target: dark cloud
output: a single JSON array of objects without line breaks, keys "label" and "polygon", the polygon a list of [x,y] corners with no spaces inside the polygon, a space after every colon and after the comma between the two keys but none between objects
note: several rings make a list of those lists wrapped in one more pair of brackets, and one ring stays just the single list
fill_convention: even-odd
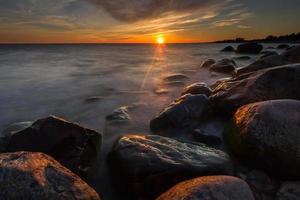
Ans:
[{"label": "dark cloud", "polygon": [[155,17],[167,12],[173,12],[171,11],[177,12],[190,11],[203,8],[206,8],[210,6],[214,6],[231,0],[86,0],[104,8],[111,16],[118,20],[128,22],[132,22],[147,18]]}]

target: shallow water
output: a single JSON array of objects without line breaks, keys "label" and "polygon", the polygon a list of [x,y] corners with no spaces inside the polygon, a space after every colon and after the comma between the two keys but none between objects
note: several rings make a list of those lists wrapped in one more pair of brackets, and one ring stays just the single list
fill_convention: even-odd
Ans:
[{"label": "shallow water", "polygon": [[[188,84],[197,81],[201,81],[211,84],[218,79],[227,75],[212,73],[199,67],[206,58],[219,59],[237,57],[235,53],[223,53],[219,51],[229,44],[186,44],[184,45],[168,45],[164,46],[148,45],[0,45],[0,114],[0,129],[2,130],[10,124],[22,121],[30,121],[50,115],[56,115],[103,133],[104,139],[101,157],[101,164],[90,183],[101,193],[102,199],[118,199],[111,186],[105,159],[115,139],[121,135],[131,133],[149,134],[149,120],[165,106],[179,96],[182,90],[182,86],[163,85],[162,79],[169,74],[178,73],[186,74],[189,78],[184,84]],[[126,125],[110,125],[106,123],[105,117],[118,107],[136,105],[130,111],[132,122]],[[251,60],[237,61],[239,68],[250,63],[257,58],[252,56]],[[154,89],[164,89],[170,92],[165,94],[155,94]],[[266,46],[277,46],[277,44],[271,44]]]}]

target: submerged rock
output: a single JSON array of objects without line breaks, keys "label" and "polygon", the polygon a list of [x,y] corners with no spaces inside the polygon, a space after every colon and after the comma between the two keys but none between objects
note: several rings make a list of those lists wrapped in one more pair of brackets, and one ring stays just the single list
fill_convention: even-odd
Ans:
[{"label": "submerged rock", "polygon": [[214,90],[212,95],[210,96],[210,100],[216,109],[220,109],[224,112],[232,114],[240,107],[244,105],[256,102],[277,99],[296,99],[300,100],[300,92],[299,88],[300,82],[300,64],[296,65],[290,65],[279,67],[272,68],[267,70],[258,71],[254,73],[240,76],[236,78],[229,80],[221,82]]},{"label": "submerged rock", "polygon": [[6,144],[3,152],[29,151],[36,152],[42,152],[51,156],[61,163],[61,164],[70,169],[74,172],[79,174],[83,173],[86,168],[90,167],[91,163],[95,160],[101,147],[101,134],[94,131],[69,122],[54,116],[51,116],[46,118],[38,120],[30,126],[26,126],[25,129],[16,129],[16,131],[11,131],[2,138],[1,141]]},{"label": "submerged rock", "polygon": [[209,69],[212,71],[214,71],[224,73],[233,73],[237,67],[237,66],[234,60],[228,59],[223,59],[221,60],[220,60],[214,64],[211,65]]},{"label": "submerged rock", "polygon": [[189,124],[191,119],[192,120],[194,119],[198,119],[202,116],[206,109],[208,104],[208,97],[204,95],[186,95],[176,100],[161,112],[158,116],[151,120],[150,125],[151,130],[155,132],[163,131],[164,130],[177,127],[183,127]]},{"label": "submerged rock", "polygon": [[41,153],[19,152],[15,153],[8,153],[0,154],[0,193],[1,199],[30,199],[34,200],[47,199],[67,199],[84,200],[88,199],[93,200],[100,200],[99,195],[89,186],[77,176],[50,157]]},{"label": "submerged rock", "polygon": [[235,50],[232,46],[228,46],[226,47],[220,51],[224,52],[234,52]]},{"label": "submerged rock", "polygon": [[232,59],[239,60],[249,60],[252,58],[249,56],[238,56],[240,57],[235,57]]},{"label": "submerged rock", "polygon": [[131,117],[130,117],[128,108],[127,106],[123,106],[119,108],[114,110],[113,113],[107,116],[106,115],[106,120],[111,123],[127,123],[131,121]]},{"label": "submerged rock", "polygon": [[164,81],[170,82],[171,81],[179,81],[189,79],[189,77],[181,73],[176,73],[178,74],[167,75],[169,76],[164,77]]},{"label": "submerged rock", "polygon": [[185,82],[183,81],[168,81],[164,82],[164,85],[170,87],[184,87],[185,86]]},{"label": "submerged rock", "polygon": [[205,175],[226,174],[231,173],[231,166],[228,155],[222,151],[207,147],[206,145],[199,143],[195,144],[187,143],[183,143],[176,140],[159,136],[150,135],[146,136],[133,135],[129,135],[123,137],[118,141],[110,155],[109,160],[115,182],[120,190],[130,196],[130,199],[153,199],[174,185],[182,181],[193,178]]},{"label": "submerged rock", "polygon": [[185,88],[184,89],[182,95],[190,94],[195,95],[202,94],[208,96],[210,96],[212,92],[212,90],[208,87],[206,83],[202,82],[199,82],[192,84],[188,86]]},{"label": "submerged rock", "polygon": [[274,173],[274,174],[289,178],[300,178],[300,158],[298,154],[300,151],[300,128],[299,124],[300,120],[300,101],[294,100],[272,100],[274,101],[259,102],[241,107],[235,114],[232,120],[225,129],[224,134],[225,140],[229,149],[231,149],[233,153],[247,162],[251,163]]},{"label": "submerged rock", "polygon": [[278,192],[277,191],[277,196],[276,200],[299,200],[300,198],[300,182],[293,182],[289,181],[291,182],[283,182]]},{"label": "submerged rock", "polygon": [[288,49],[290,46],[286,44],[281,44],[277,46],[277,49]]},{"label": "submerged rock", "polygon": [[274,51],[265,51],[261,52],[261,54],[260,59],[272,56],[276,55],[280,55],[276,52]]},{"label": "submerged rock", "polygon": [[256,54],[260,53],[263,49],[263,46],[261,44],[255,43],[244,43],[246,44],[242,44],[238,46],[236,52],[239,53],[252,54]]},{"label": "submerged rock", "polygon": [[210,66],[216,63],[216,61],[212,59],[208,59],[206,60],[202,63],[201,68],[207,68],[212,67]]},{"label": "submerged rock", "polygon": [[273,67],[278,66],[285,65],[289,64],[300,63],[300,44],[299,46],[292,48],[279,55],[276,55],[264,57],[259,59],[253,63],[245,67],[241,68],[237,71],[237,75],[245,74],[246,73],[253,72],[259,70]]},{"label": "submerged rock", "polygon": [[207,177],[202,177],[186,181],[178,184],[160,196],[157,200],[217,200],[226,200],[224,199],[233,200],[254,200],[251,190],[245,181],[235,177],[227,176],[205,176]]}]

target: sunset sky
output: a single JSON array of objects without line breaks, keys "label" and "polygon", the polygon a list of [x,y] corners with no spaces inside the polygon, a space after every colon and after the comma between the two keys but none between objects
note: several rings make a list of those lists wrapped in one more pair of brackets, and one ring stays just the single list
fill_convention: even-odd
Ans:
[{"label": "sunset sky", "polygon": [[142,43],[154,42],[159,35],[163,35],[167,42],[204,42],[242,37],[247,38],[261,38],[271,34],[276,35],[300,32],[300,0],[175,0],[0,0],[0,43],[118,43],[122,42],[133,43],[137,42]]}]

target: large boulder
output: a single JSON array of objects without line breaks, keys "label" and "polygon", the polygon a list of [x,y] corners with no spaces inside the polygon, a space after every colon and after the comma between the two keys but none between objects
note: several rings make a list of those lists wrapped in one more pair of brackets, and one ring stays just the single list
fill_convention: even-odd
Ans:
[{"label": "large boulder", "polygon": [[226,47],[220,51],[224,52],[234,52],[235,50],[232,46],[228,46]]},{"label": "large boulder", "polygon": [[95,161],[100,150],[101,144],[101,135],[95,131],[91,130],[69,122],[54,116],[52,116],[39,120],[27,126],[20,129],[7,129],[0,139],[0,142],[3,147],[3,152],[29,151],[34,152],[42,152],[51,156],[61,163],[63,165],[76,173],[81,174]]},{"label": "large boulder", "polygon": [[292,48],[279,55],[275,55],[264,57],[263,57],[259,59],[253,63],[245,67],[241,68],[237,70],[237,75],[245,74],[246,73],[253,72],[259,70],[273,67],[278,66],[285,65],[289,64],[300,63],[300,44],[299,46]]},{"label": "large boulder", "polygon": [[218,112],[220,113],[220,109],[226,113],[233,114],[240,107],[244,105],[256,102],[277,99],[296,99],[300,100],[300,91],[299,87],[300,83],[300,64],[296,65],[290,65],[272,68],[267,70],[258,71],[254,73],[240,76],[236,78],[230,80],[226,80],[222,82],[214,89],[213,93],[210,97],[210,101]]},{"label": "large boulder", "polygon": [[109,162],[111,167],[114,180],[121,192],[130,196],[130,199],[153,199],[174,185],[182,181],[201,176],[208,175],[227,174],[231,172],[231,165],[227,154],[219,150],[214,149],[200,143],[195,144],[180,142],[176,140],[159,136],[151,135],[144,136],[136,135],[129,135],[121,138],[114,147],[109,157]]},{"label": "large boulder", "polygon": [[180,183],[175,186],[160,196],[157,200],[217,200],[254,200],[251,190],[245,181],[235,177],[227,176],[209,176],[205,177],[202,177]]},{"label": "large boulder", "polygon": [[205,95],[189,95],[189,94],[183,96],[176,100],[172,103],[166,108],[156,117],[150,121],[150,127],[152,131],[157,132],[163,131],[172,128],[183,127],[188,125],[191,120],[198,119],[201,117],[206,110],[208,102],[208,97]]},{"label": "large boulder", "polygon": [[300,128],[299,124],[300,120],[300,101],[294,100],[273,100],[271,101],[259,102],[241,107],[235,114],[233,118],[224,130],[224,138],[229,149],[236,155],[245,161],[274,173],[275,175],[284,177],[285,178],[300,178],[300,158],[299,154],[300,150]]},{"label": "large boulder", "polygon": [[255,43],[244,43],[246,44],[242,44],[238,46],[236,51],[237,53],[252,54],[256,54],[260,53],[263,49],[263,46],[261,44]]},{"label": "large boulder", "polygon": [[223,73],[234,73],[237,67],[237,65],[235,61],[231,59],[222,59],[211,65],[209,69],[212,71]]},{"label": "large boulder", "polygon": [[0,154],[0,193],[1,199],[30,199],[34,200],[47,199],[55,199],[94,200],[100,200],[99,195],[87,184],[76,175],[61,165],[52,158],[44,154],[40,153],[20,152],[8,153]]},{"label": "large boulder", "polygon": [[202,82],[199,82],[192,84],[184,88],[184,89],[182,93],[182,95],[190,94],[195,95],[202,94],[208,96],[210,96],[212,92],[212,90],[208,87],[206,83]]}]

